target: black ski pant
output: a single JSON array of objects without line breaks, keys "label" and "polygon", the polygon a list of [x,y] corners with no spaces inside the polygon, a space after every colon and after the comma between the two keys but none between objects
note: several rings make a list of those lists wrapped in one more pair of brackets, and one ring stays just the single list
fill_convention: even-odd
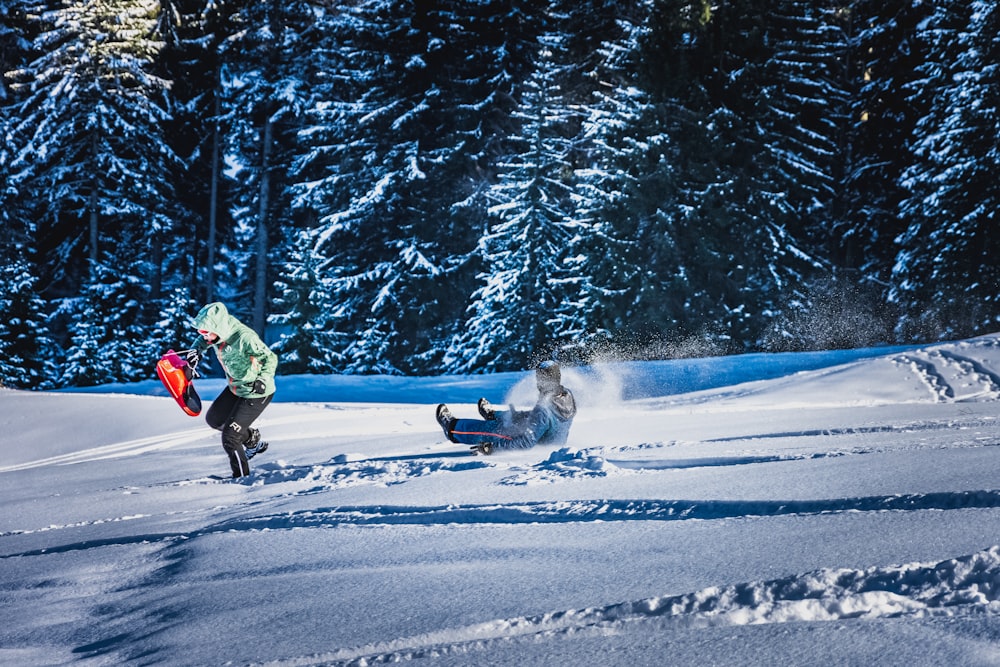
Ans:
[{"label": "black ski pant", "polygon": [[226,387],[212,403],[205,417],[207,424],[212,428],[222,432],[222,444],[229,457],[233,477],[238,478],[249,474],[250,470],[244,446],[250,436],[250,426],[256,420],[271,401],[274,394],[258,398],[241,398]]}]

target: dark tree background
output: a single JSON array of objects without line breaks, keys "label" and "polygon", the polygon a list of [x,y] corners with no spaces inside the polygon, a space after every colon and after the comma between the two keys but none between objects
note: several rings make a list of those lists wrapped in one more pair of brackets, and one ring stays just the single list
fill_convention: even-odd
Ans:
[{"label": "dark tree background", "polygon": [[189,319],[206,300],[221,300],[276,345],[284,372],[426,374],[518,369],[553,351],[580,360],[813,349],[958,338],[994,331],[1000,314],[996,224],[1000,123],[1000,13],[995,2],[895,0],[470,0],[120,0],[96,2],[0,0],[0,377],[4,387],[41,388],[146,379],[158,354],[190,339]]}]

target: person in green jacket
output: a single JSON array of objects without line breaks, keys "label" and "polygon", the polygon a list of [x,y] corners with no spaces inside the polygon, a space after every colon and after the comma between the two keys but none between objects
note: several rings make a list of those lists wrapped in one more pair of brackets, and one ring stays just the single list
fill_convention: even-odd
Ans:
[{"label": "person in green jacket", "polygon": [[193,324],[199,335],[186,359],[193,365],[197,364],[204,352],[213,347],[229,384],[212,403],[206,414],[206,421],[211,428],[222,431],[222,444],[229,457],[233,479],[250,474],[248,459],[267,449],[268,443],[261,441],[260,431],[251,426],[273,399],[278,358],[254,331],[229,313],[224,304],[215,301],[203,307],[195,318]]}]

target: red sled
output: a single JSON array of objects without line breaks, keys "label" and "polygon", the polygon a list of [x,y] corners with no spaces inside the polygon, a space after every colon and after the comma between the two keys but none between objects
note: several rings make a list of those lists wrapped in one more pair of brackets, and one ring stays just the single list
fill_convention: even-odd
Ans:
[{"label": "red sled", "polygon": [[194,374],[194,369],[187,361],[172,350],[168,350],[157,363],[156,368],[157,374],[169,393],[177,402],[185,413],[191,416],[199,416],[201,409],[201,400],[195,389],[192,381]]}]

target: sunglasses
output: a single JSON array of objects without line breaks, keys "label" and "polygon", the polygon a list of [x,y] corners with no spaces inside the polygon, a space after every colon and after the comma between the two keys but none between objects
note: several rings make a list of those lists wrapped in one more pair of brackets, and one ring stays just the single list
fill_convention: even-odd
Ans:
[{"label": "sunglasses", "polygon": [[198,333],[203,336],[208,335],[211,333],[209,330],[201,329],[197,329]]}]

